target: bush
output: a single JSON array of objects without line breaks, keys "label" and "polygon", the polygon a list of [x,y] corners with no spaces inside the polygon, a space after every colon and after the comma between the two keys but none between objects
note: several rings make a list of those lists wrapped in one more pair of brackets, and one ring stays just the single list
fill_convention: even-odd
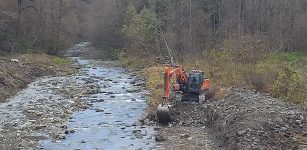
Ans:
[{"label": "bush", "polygon": [[152,67],[143,69],[143,76],[144,74],[147,78],[146,86],[149,90],[151,94],[151,97],[149,101],[149,104],[154,105],[158,105],[162,100],[163,92],[164,88],[163,84],[163,73],[164,69],[163,66],[159,66],[161,67]]},{"label": "bush", "polygon": [[274,83],[272,90],[272,95],[275,97],[279,97],[286,101],[293,102],[299,104],[304,104],[307,99],[306,90],[306,88],[302,77],[298,75],[298,74],[296,71],[289,67],[284,67],[284,68],[280,70],[278,78]]},{"label": "bush", "polygon": [[[247,63],[246,58],[242,58],[242,60],[229,51],[212,49],[214,50],[205,52],[203,58],[194,57],[194,59],[186,62],[188,68],[199,69],[204,71],[212,81],[214,87],[240,87],[244,86],[262,92],[272,93],[275,97],[279,97],[287,101],[298,103],[304,103],[307,98],[305,83],[307,83],[307,79],[305,75],[307,69],[303,69],[307,62],[301,53],[278,53],[271,56],[267,55],[261,59]],[[277,68],[283,68],[281,71]],[[252,53],[248,54],[252,56]]]},{"label": "bush", "polygon": [[275,69],[280,67],[279,64],[273,64],[265,62],[259,62],[258,64],[252,65],[246,67],[247,72],[244,72],[245,79],[248,84],[254,89],[258,91],[266,92],[270,92],[273,84],[276,79],[277,79],[278,75],[278,70]]}]

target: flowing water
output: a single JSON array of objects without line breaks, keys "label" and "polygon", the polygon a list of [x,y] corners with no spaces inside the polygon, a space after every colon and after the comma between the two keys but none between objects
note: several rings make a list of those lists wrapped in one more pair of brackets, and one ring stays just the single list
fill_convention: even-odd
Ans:
[{"label": "flowing water", "polygon": [[[91,108],[83,111],[74,113],[70,118],[68,122],[68,129],[72,129],[76,132],[67,136],[65,140],[59,141],[54,141],[50,140],[44,141],[41,144],[44,149],[133,149],[142,148],[148,149],[153,148],[155,144],[153,136],[153,128],[146,126],[131,126],[134,122],[142,117],[146,111],[147,106],[146,101],[146,92],[143,87],[134,85],[135,77],[134,75],[130,75],[121,68],[107,67],[103,65],[99,66],[97,62],[95,62],[95,67],[90,67],[92,62],[93,61],[82,60],[78,59],[78,62],[84,66],[84,67],[81,71],[83,75],[78,77],[78,79],[82,79],[86,78],[91,79],[96,79],[95,83],[99,84],[101,88],[99,93],[83,97],[84,100],[93,101]],[[103,102],[99,101],[99,100],[103,100]],[[107,62],[99,62],[103,63]]]}]

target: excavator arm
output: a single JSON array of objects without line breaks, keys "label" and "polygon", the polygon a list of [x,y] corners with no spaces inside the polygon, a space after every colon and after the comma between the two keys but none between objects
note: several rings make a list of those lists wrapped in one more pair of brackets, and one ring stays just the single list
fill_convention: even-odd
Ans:
[{"label": "excavator arm", "polygon": [[170,122],[171,120],[171,115],[169,109],[170,106],[169,103],[171,88],[171,81],[174,77],[175,78],[177,83],[174,86],[176,90],[180,90],[181,86],[187,85],[188,81],[188,77],[184,70],[183,71],[183,66],[175,66],[173,70],[170,66],[171,65],[167,65],[165,66],[164,83],[164,94],[163,96],[164,102],[158,106],[156,113],[156,114],[158,118],[159,122],[164,124]]},{"label": "excavator arm", "polygon": [[175,68],[171,70],[171,69],[170,65],[166,65],[165,68],[164,85],[164,94],[163,98],[167,98],[168,99],[170,98],[171,86],[171,82],[172,78],[175,78],[177,83],[176,85],[175,83],[175,88],[176,90],[180,90],[180,87],[183,87],[187,85],[189,80],[188,76],[184,70],[182,65],[180,66],[175,66]]}]

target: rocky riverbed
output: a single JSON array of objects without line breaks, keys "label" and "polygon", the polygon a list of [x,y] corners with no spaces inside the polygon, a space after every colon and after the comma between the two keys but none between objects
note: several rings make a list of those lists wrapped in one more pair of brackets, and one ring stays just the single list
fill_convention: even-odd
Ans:
[{"label": "rocky riverbed", "polygon": [[69,117],[66,130],[64,132],[69,134],[64,138],[47,140],[40,143],[40,147],[46,149],[135,149],[142,148],[149,149],[155,147],[154,134],[152,127],[145,124],[136,124],[135,121],[144,116],[147,108],[146,99],[148,94],[143,86],[145,81],[134,74],[127,73],[124,69],[115,67],[113,66],[115,62],[104,62],[96,61],[93,66],[88,64],[93,63],[93,61],[78,60],[79,63],[86,64],[87,67],[81,69],[81,76],[76,78],[81,80],[79,85],[84,85],[89,84],[82,93],[80,97],[82,101],[87,103],[88,109],[74,113]]},{"label": "rocky riverbed", "polygon": [[119,67],[112,61],[103,61],[85,60],[77,58],[73,58],[76,62],[75,68],[79,68],[79,74],[60,77],[45,77],[37,80],[29,85],[15,96],[14,96],[5,103],[0,103],[0,149],[104,149],[151,149],[156,147],[153,127],[148,125],[154,122],[143,123],[139,124],[137,120],[146,114],[147,105],[146,101],[148,94],[144,87],[145,83],[144,79],[140,78],[131,72],[130,73]]}]

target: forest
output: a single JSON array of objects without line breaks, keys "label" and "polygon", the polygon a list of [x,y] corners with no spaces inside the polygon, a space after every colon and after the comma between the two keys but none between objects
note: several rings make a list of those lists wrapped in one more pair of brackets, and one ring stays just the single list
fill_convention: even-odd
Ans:
[{"label": "forest", "polygon": [[[13,50],[17,51],[34,48],[41,49],[45,49],[51,52],[63,49],[76,41],[89,40],[104,47],[104,50],[127,49],[132,52],[141,51],[150,56],[169,56],[168,49],[172,51],[172,56],[182,60],[184,56],[197,53],[199,54],[212,49],[232,49],[227,44],[235,44],[237,48],[248,48],[251,52],[253,47],[258,54],[262,51],[273,54],[279,51],[305,51],[307,40],[306,36],[307,32],[306,21],[307,4],[306,0],[282,0],[278,1],[274,0],[235,0],[231,1],[219,0],[136,0],[107,0],[105,1],[95,0],[0,0],[1,25],[1,51],[8,51]],[[132,43],[129,41],[133,39]]]},{"label": "forest", "polygon": [[[60,51],[67,49],[73,44],[82,41],[90,41],[104,53],[108,53],[115,59],[121,59],[127,66],[136,63],[142,67],[165,63],[183,63],[189,68],[196,68],[204,70],[213,80],[217,87],[232,86],[247,86],[260,91],[271,91],[275,96],[291,99],[296,95],[299,103],[306,97],[295,93],[301,90],[306,79],[305,73],[307,69],[306,64],[307,60],[305,56],[307,45],[307,0],[177,0],[0,0],[0,52],[5,53],[24,53],[43,52],[56,55]],[[285,87],[284,80],[288,80],[290,86]]]}]

